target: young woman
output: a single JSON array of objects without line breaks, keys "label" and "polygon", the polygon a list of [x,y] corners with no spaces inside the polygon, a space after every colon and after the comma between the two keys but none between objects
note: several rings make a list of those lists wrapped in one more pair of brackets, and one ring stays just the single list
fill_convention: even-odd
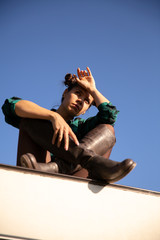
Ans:
[{"label": "young woman", "polygon": [[[137,164],[131,159],[126,159],[120,163],[109,159],[112,148],[115,143],[114,124],[116,120],[118,112],[115,106],[97,90],[94,79],[88,66],[86,70],[77,69],[77,75],[67,74],[64,82],[67,87],[62,96],[61,104],[57,110],[53,109],[50,110],[43,108],[32,102],[14,97],[6,100],[2,108],[5,115],[6,122],[20,129],[18,149],[17,160],[17,165],[53,173],[62,173],[82,176],[97,179],[104,180],[109,183],[117,181],[127,175]],[[91,105],[95,105],[98,110],[97,115],[86,120],[79,118],[75,118],[85,113]]]}]

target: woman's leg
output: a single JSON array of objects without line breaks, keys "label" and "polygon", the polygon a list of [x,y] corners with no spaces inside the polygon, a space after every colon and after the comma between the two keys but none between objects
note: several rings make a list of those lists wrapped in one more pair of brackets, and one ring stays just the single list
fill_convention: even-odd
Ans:
[{"label": "woman's leg", "polygon": [[23,154],[30,153],[34,155],[38,162],[43,163],[47,163],[51,161],[50,153],[47,151],[34,141],[32,139],[23,128],[23,127],[20,126],[19,137],[18,143],[17,160],[17,166],[21,166],[20,159]]},{"label": "woman's leg", "polygon": [[[99,134],[99,128],[104,128],[104,126],[99,126],[91,131],[87,134],[85,136],[80,142],[79,147],[74,143],[72,139],[69,140],[69,148],[67,152],[64,148],[64,144],[63,140],[59,149],[56,144],[52,145],[53,129],[51,122],[45,120],[25,119],[22,121],[24,129],[32,139],[33,141],[37,143],[43,148],[54,154],[57,158],[62,159],[69,163],[76,164],[80,164],[83,168],[87,169],[91,178],[104,180],[108,182],[114,182],[119,180],[128,174],[136,165],[131,159],[126,159],[121,162],[117,162],[104,157],[100,156],[105,154],[106,150],[104,147],[105,145],[107,149],[111,149],[114,144],[107,140],[105,137],[106,134],[111,133],[111,131],[101,131],[101,134]],[[98,141],[100,144],[98,145],[94,143]],[[113,135],[110,134],[110,138],[111,140]],[[94,152],[98,151],[99,155]]]},{"label": "woman's leg", "polygon": [[[97,130],[95,134],[90,136],[91,138],[95,139],[95,143],[93,147],[93,143],[90,148],[92,150],[97,154],[102,156],[106,158],[109,158],[116,141],[114,127],[108,124],[101,124],[101,125],[97,127]],[[74,170],[76,171],[72,174],[75,176],[87,178],[88,176],[88,171],[85,169],[81,167],[78,168]],[[97,138],[99,139],[97,142]],[[90,134],[91,133],[87,134],[90,135]],[[104,142],[105,140],[105,144]]]},{"label": "woman's leg", "polygon": [[[108,124],[101,124],[94,129],[86,135],[82,141],[83,142],[84,142],[87,148],[93,151],[97,154],[104,156],[105,158],[109,158],[113,147],[116,141],[114,127]],[[45,162],[45,159],[46,151],[31,139],[28,135],[23,129],[23,127],[21,127],[20,136],[19,140],[18,163],[21,155],[28,152],[33,154],[37,160],[37,162]],[[80,166],[80,165],[74,168],[74,166],[69,164],[63,160],[61,159],[57,159],[56,162],[60,169],[60,172],[66,174],[73,174],[71,175],[87,178],[88,176],[88,171]],[[23,146],[25,146],[25,150],[24,148]]]},{"label": "woman's leg", "polygon": [[[84,137],[83,142],[85,138],[85,144],[87,148],[95,152],[96,154],[101,155],[107,158],[109,158],[110,155],[113,147],[115,143],[115,134],[113,126],[112,126],[108,124],[102,124],[98,126]],[[32,140],[22,126],[20,129],[19,139],[18,150],[17,165],[20,165],[20,157],[24,154],[28,153],[32,153],[35,157],[39,163],[47,163],[51,161],[50,154],[47,150],[48,154],[46,158],[46,150],[45,150]],[[55,160],[57,164],[60,168],[60,172],[66,174],[72,174],[72,175],[86,178],[88,175],[88,171],[79,165],[78,165],[75,169],[73,165],[69,164],[63,160],[62,159],[59,159]]]},{"label": "woman's leg", "polygon": [[[112,126],[108,124],[100,124],[83,138],[81,142],[85,144],[86,148],[91,150],[95,152],[96,154],[109,158],[111,152],[116,140],[113,126]],[[51,161],[50,153],[36,142],[32,140],[32,139],[24,129],[23,125],[23,121],[25,121],[26,120],[22,120],[22,124],[20,125],[20,129],[18,147],[17,162],[17,166],[20,166],[20,158],[23,154],[30,153],[34,155],[37,160],[37,162],[43,163],[47,163]],[[47,128],[46,131],[47,133]]]},{"label": "woman's leg", "polygon": [[59,159],[55,160],[57,161],[53,163],[51,161],[51,157],[50,152],[45,149],[38,144],[37,142],[33,141],[31,137],[28,134],[23,127],[23,121],[26,121],[22,119],[22,124],[20,125],[19,138],[18,144],[17,159],[17,166],[21,166],[29,168],[37,169],[37,170],[55,173],[59,172],[59,168],[60,168],[62,173],[66,174],[70,174],[73,172],[74,168],[75,167],[70,164],[69,164],[63,160]]}]

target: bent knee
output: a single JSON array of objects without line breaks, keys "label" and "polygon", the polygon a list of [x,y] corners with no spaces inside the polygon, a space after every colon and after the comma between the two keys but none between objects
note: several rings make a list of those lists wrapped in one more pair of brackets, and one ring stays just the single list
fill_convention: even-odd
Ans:
[{"label": "bent knee", "polygon": [[115,131],[113,126],[109,124],[102,124],[109,129],[112,133],[115,137]]},{"label": "bent knee", "polygon": [[116,142],[115,131],[113,126],[109,124],[102,124],[103,126],[104,127],[108,129],[110,133],[109,135],[111,140],[112,138],[111,142],[112,140],[113,146]]}]

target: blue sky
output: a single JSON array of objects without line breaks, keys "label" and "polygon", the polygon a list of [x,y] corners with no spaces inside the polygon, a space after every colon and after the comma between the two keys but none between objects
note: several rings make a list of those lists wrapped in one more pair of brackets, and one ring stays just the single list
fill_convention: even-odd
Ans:
[{"label": "blue sky", "polygon": [[[131,158],[137,162],[137,166],[128,176],[116,183],[124,185],[156,191],[160,191],[160,159],[159,155],[160,113],[159,108],[160,96],[159,92],[160,88],[160,2],[155,0],[101,0],[97,1],[93,0],[68,1],[56,0],[36,0],[32,1],[28,0],[0,0],[0,73],[1,89],[0,100],[1,106],[5,99],[14,96],[29,100],[49,109],[53,106],[60,104],[61,95],[64,90],[62,82],[66,73],[75,73],[78,67],[83,69],[89,66],[95,79],[98,90],[108,98],[120,111],[115,127],[117,141],[111,155],[111,159],[120,161],[126,158]],[[16,165],[18,130],[5,123],[3,115],[0,111],[0,130],[1,154],[0,163],[12,165]],[[92,107],[83,117],[87,118],[97,113],[96,107]]]}]

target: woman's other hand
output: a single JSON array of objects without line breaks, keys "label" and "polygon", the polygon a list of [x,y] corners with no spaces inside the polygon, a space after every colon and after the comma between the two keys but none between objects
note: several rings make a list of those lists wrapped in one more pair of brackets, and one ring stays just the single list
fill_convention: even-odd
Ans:
[{"label": "woman's other hand", "polygon": [[106,102],[109,103],[109,100],[98,91],[96,87],[95,81],[89,68],[90,67],[86,67],[87,71],[85,70],[80,70],[80,68],[77,69],[77,73],[79,78],[77,78],[77,83],[82,87],[88,91],[92,96],[94,100],[95,104],[97,107],[102,103]]},{"label": "woman's other hand", "polygon": [[89,67],[86,68],[87,70],[88,71],[84,70],[80,70],[80,68],[77,69],[77,73],[79,78],[77,78],[77,82],[78,84],[89,92],[92,92],[95,88],[96,90],[96,86],[95,81],[89,68]]},{"label": "woman's other hand", "polygon": [[76,145],[80,145],[79,144],[78,140],[76,136],[70,127],[63,118],[58,113],[54,112],[51,119],[49,120],[52,122],[53,130],[54,128],[54,133],[52,141],[52,145],[53,143],[54,145],[57,138],[57,147],[60,147],[62,140],[63,138],[64,140],[64,147],[66,151],[68,150],[69,146],[69,135],[75,143]]}]

